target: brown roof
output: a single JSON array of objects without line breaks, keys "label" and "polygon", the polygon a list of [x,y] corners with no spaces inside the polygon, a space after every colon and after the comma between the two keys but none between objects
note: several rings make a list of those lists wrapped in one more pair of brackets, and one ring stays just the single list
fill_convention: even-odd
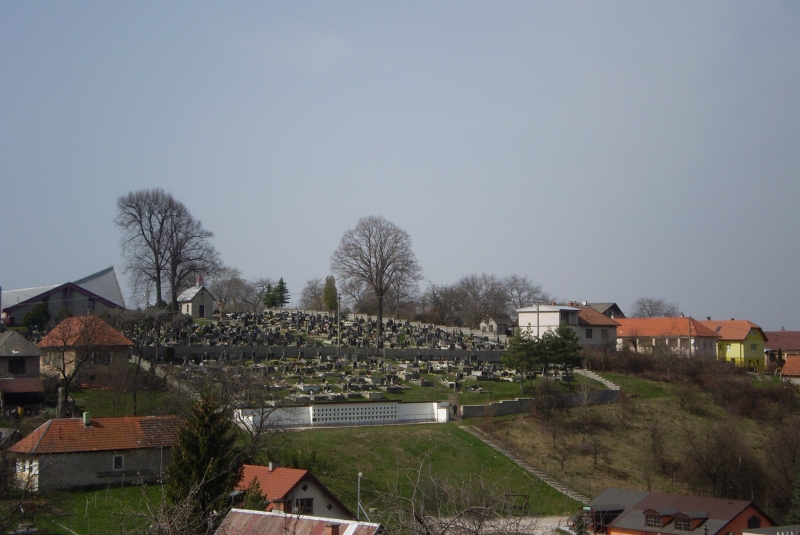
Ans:
[{"label": "brown roof", "polygon": [[[242,477],[235,487],[236,490],[246,491],[254,478],[257,478],[263,496],[271,502],[275,500],[285,500],[288,494],[304,480],[309,480],[322,490],[346,513],[353,516],[351,512],[315,477],[307,470],[278,467],[271,469],[267,466],[250,465],[244,464],[242,472]],[[272,510],[273,504],[269,502],[267,510]]]},{"label": "brown roof", "polygon": [[270,512],[236,509],[232,509],[216,531],[215,535],[324,535],[327,524],[339,524],[339,535],[375,535],[382,531],[380,524],[318,517],[303,515],[289,515],[277,512]]},{"label": "brown roof", "polygon": [[18,332],[9,330],[0,334],[0,357],[7,357],[30,356],[37,357],[41,356],[41,350],[29,341]]},{"label": "brown roof", "polygon": [[767,349],[775,351],[779,349],[783,351],[800,351],[800,331],[768,331],[764,333],[768,338],[766,345],[765,343]]},{"label": "brown roof", "polygon": [[51,330],[38,344],[39,348],[62,347],[71,347],[102,346],[112,347],[119,346],[132,346],[134,343],[96,315],[68,317]]},{"label": "brown roof", "polygon": [[44,387],[42,379],[38,377],[33,378],[22,378],[0,379],[0,391],[4,394],[40,393],[44,393]]},{"label": "brown roof", "polygon": [[760,327],[754,323],[746,320],[709,320],[699,322],[718,334],[722,340],[732,340],[737,341],[746,339],[752,329],[757,329],[766,341],[767,337]]},{"label": "brown roof", "polygon": [[781,372],[783,376],[788,376],[793,377],[800,376],[800,356],[787,356],[785,363],[782,368]]},{"label": "brown roof", "polygon": [[665,317],[663,318],[619,318],[615,320],[621,325],[617,329],[617,337],[622,338],[646,337],[657,338],[688,336],[701,337],[720,338],[718,334],[704,325],[699,321],[689,317]]},{"label": "brown roof", "polygon": [[619,323],[598,311],[590,306],[581,306],[578,314],[579,326],[600,326],[617,327]]},{"label": "brown roof", "polygon": [[146,416],[144,417],[113,417],[92,419],[88,428],[84,424],[82,418],[51,419],[16,444],[10,451],[29,455],[41,454],[64,453],[151,448],[176,445],[180,424],[180,420],[175,416]]}]

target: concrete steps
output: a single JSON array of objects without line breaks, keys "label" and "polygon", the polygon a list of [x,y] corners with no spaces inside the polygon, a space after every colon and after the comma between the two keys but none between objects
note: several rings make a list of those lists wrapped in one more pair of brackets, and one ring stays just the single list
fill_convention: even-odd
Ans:
[{"label": "concrete steps", "polygon": [[462,429],[509,458],[519,466],[537,478],[541,480],[559,492],[575,500],[585,504],[589,502],[589,498],[577,492],[533,467],[528,463],[512,452],[506,449],[491,439],[479,430],[470,426],[462,427]]},{"label": "concrete steps", "polygon": [[621,390],[620,386],[606,379],[592,371],[581,369],[575,369],[573,372],[592,379],[601,383],[605,386],[610,390]]}]

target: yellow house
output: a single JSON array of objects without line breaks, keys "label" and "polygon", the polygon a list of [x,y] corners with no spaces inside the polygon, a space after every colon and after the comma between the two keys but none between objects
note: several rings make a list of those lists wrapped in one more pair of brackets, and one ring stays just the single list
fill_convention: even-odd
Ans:
[{"label": "yellow house", "polygon": [[760,371],[764,369],[765,363],[765,343],[768,338],[759,326],[747,320],[713,320],[702,321],[703,325],[716,332],[720,337],[717,343],[717,353],[719,360],[733,363],[737,366]]}]

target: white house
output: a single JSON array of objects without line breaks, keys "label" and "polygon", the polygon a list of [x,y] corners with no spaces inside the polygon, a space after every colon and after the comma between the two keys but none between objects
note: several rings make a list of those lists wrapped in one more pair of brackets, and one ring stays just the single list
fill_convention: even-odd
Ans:
[{"label": "white house", "polygon": [[565,323],[574,329],[578,330],[580,309],[573,306],[549,305],[544,305],[538,304],[536,305],[517,309],[518,317],[518,326],[521,332],[526,332],[538,337],[548,331],[555,331],[561,323]]},{"label": "white house", "polygon": [[202,276],[198,276],[197,281],[195,286],[183,291],[177,298],[179,309],[181,313],[188,314],[193,318],[208,318],[212,317],[215,300],[213,296],[203,284]]}]

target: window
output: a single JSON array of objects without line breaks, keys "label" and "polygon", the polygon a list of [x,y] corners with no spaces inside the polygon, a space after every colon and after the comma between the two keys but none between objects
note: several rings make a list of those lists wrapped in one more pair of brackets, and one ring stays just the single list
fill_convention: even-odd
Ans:
[{"label": "window", "polygon": [[731,352],[731,344],[726,344],[726,348],[727,352]]},{"label": "window", "polygon": [[25,373],[26,366],[25,365],[25,358],[13,358],[9,360],[8,367],[8,372],[12,375],[21,375]]},{"label": "window", "polygon": [[654,515],[647,515],[646,518],[646,525],[649,527],[662,527],[662,519],[660,516]]},{"label": "window", "polygon": [[105,353],[99,353],[93,352],[91,360],[92,364],[109,365],[112,363],[113,355],[111,352]]},{"label": "window", "polygon": [[295,514],[305,514],[309,515],[313,514],[313,498],[303,498],[295,500]]},{"label": "window", "polygon": [[120,455],[114,455],[113,458],[112,465],[112,469],[116,471],[117,470],[123,470],[124,468],[124,456]]},{"label": "window", "polygon": [[586,339],[590,339],[593,338],[593,333],[591,328],[587,328],[585,331],[585,337]]},{"label": "window", "polygon": [[748,529],[757,529],[761,527],[761,519],[753,514],[748,520]]},{"label": "window", "polygon": [[757,344],[751,344],[751,348],[750,346],[751,351],[757,351]]},{"label": "window", "polygon": [[692,531],[691,520],[685,519],[675,518],[675,529],[682,531]]}]

